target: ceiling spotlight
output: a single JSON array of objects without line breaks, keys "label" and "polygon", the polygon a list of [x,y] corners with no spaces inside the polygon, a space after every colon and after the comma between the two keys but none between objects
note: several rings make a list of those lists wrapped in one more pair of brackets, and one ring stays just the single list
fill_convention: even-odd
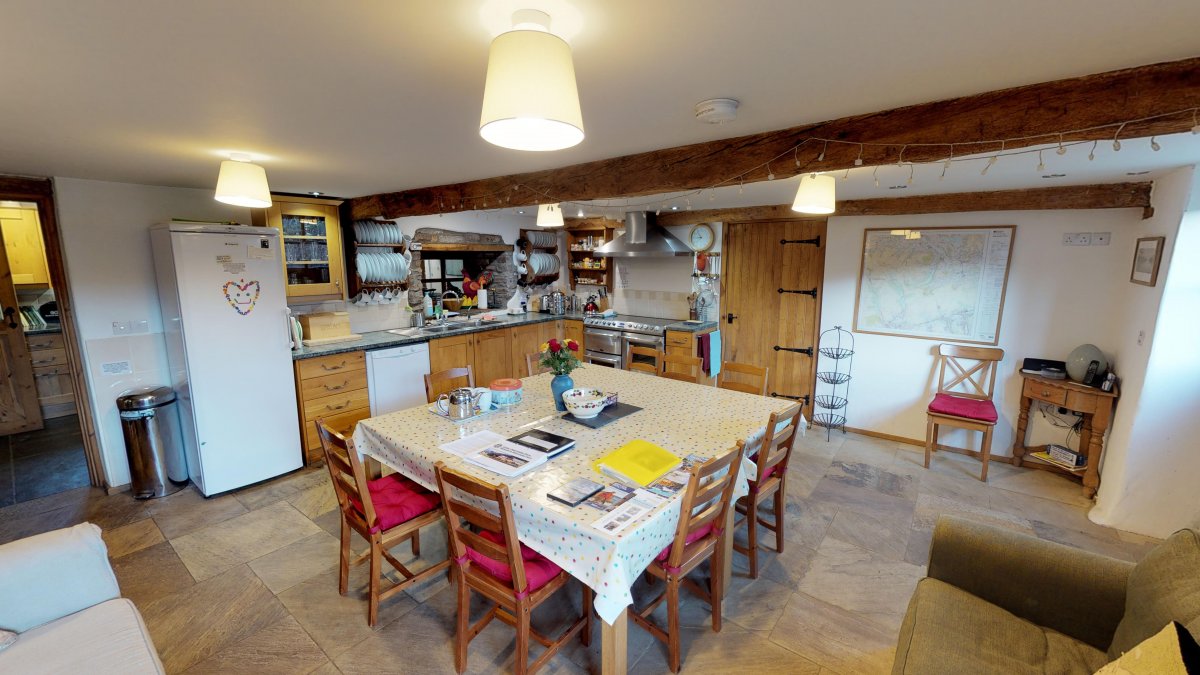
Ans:
[{"label": "ceiling spotlight", "polygon": [[323,195],[325,193],[318,191],[309,191],[307,194],[314,197],[318,197]]},{"label": "ceiling spotlight", "polygon": [[496,37],[490,48],[479,132],[486,141],[504,148],[531,151],[553,151],[575,146],[583,140],[584,133],[571,50],[564,40],[549,32],[550,16],[538,10],[524,9],[513,13],[513,29]]}]

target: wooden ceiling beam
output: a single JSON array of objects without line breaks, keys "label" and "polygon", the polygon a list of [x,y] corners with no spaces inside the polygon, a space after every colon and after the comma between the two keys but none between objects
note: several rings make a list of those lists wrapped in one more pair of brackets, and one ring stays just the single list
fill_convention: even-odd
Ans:
[{"label": "wooden ceiling beam", "polygon": [[[1136,208],[1142,208],[1144,217],[1151,206],[1151,182],[1051,187],[1015,190],[960,193],[838,201],[832,217],[861,216],[886,216],[989,211]],[[792,211],[790,203],[763,206],[664,213],[657,217],[658,225],[669,226],[706,222],[738,222],[806,218],[813,217]]]},{"label": "wooden ceiling beam", "polygon": [[[353,218],[416,216],[463,210],[524,206],[546,201],[581,201],[651,195],[710,187],[751,170],[744,182],[767,180],[767,161],[776,179],[808,171],[834,171],[852,167],[860,156],[866,166],[904,161],[925,162],[946,158],[952,142],[958,155],[1001,151],[1001,143],[978,144],[996,139],[1022,139],[1004,143],[1005,150],[1057,142],[1063,129],[1093,129],[1061,136],[1063,142],[1113,139],[1116,123],[1174,113],[1179,114],[1126,124],[1121,130],[1122,139],[1183,132],[1194,126],[1191,109],[1200,107],[1200,57],[1006,89],[786,129],[642,153],[553,169],[362,197],[351,200]],[[827,145],[824,161],[817,162],[823,143],[808,141],[793,158],[792,148],[813,137],[847,141]],[[920,143],[945,143],[935,147],[910,145]],[[860,143],[882,143],[885,147],[856,145]]]}]

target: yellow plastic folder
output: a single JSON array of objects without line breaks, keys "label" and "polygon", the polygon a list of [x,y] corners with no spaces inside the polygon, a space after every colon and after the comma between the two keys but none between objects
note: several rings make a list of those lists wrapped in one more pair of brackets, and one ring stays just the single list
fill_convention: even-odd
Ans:
[{"label": "yellow plastic folder", "polygon": [[681,458],[663,448],[645,440],[636,439],[593,462],[593,469],[624,482],[645,486],[650,484],[681,464]]}]

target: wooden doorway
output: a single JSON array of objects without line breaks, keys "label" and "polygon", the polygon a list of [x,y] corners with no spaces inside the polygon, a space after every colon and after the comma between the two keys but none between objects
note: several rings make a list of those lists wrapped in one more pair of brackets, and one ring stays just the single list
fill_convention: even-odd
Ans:
[{"label": "wooden doorway", "polygon": [[768,395],[802,401],[805,415],[810,419],[816,367],[816,348],[819,335],[827,221],[822,218],[727,223],[724,230],[723,254],[724,268],[722,299],[723,309],[721,328],[724,333],[724,359],[769,368]]},{"label": "wooden doorway", "polygon": [[[61,399],[67,398],[63,391],[72,392],[90,485],[105,488],[105,476],[96,437],[94,420],[83,373],[83,361],[75,320],[74,305],[68,281],[51,180],[47,178],[0,176],[0,200],[35,204],[48,277],[48,286],[53,289],[62,333],[51,340],[26,336],[19,323],[15,330],[7,320],[0,332],[6,345],[5,358],[17,355],[17,348],[11,345],[20,341],[26,360],[40,383],[51,382],[53,391],[41,397],[37,425],[29,428],[41,429],[44,411],[50,410],[45,416],[53,417],[61,413]],[[13,275],[9,273],[0,277],[0,312],[16,306]],[[43,351],[34,352],[42,360],[35,364],[31,362],[29,347]],[[34,401],[36,407],[40,396],[47,387],[35,387]],[[0,245],[0,257],[6,258],[0,265],[8,266],[7,251]],[[15,380],[23,382],[24,368]],[[0,398],[0,404],[8,406],[7,398]],[[3,428],[0,434],[12,433],[9,429]],[[57,365],[48,365],[52,357]],[[66,417],[54,421],[62,423]]]}]

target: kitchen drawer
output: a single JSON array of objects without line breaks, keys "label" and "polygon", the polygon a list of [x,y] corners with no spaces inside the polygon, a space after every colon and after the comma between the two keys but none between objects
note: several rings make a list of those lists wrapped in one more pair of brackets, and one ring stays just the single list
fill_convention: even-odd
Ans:
[{"label": "kitchen drawer", "polygon": [[[326,424],[338,432],[349,438],[352,434],[357,422],[370,417],[370,408],[361,408],[350,411],[324,417]],[[316,419],[307,422],[305,426],[305,448],[316,448],[319,456],[320,441],[317,430]]]},{"label": "kitchen drawer", "polygon": [[365,370],[365,360],[363,351],[356,351],[297,361],[298,371],[301,379],[303,380],[351,370]]},{"label": "kitchen drawer", "polygon": [[65,349],[43,349],[31,353],[31,364],[34,368],[51,366],[68,365],[67,357]]},{"label": "kitchen drawer", "polygon": [[43,334],[41,335],[31,335],[26,337],[27,344],[30,351],[34,351],[56,349],[64,349],[65,345],[62,334]]},{"label": "kitchen drawer", "polygon": [[324,417],[360,408],[369,408],[369,399],[368,390],[364,388],[357,390],[323,397],[304,402],[303,407],[306,424]]},{"label": "kitchen drawer", "polygon": [[665,344],[668,346],[685,347],[691,347],[694,343],[694,335],[690,333],[682,333],[671,331],[666,332]]},{"label": "kitchen drawer", "polygon": [[1023,396],[1033,399],[1046,402],[1058,406],[1064,406],[1067,398],[1067,390],[1031,380],[1026,380],[1024,385]]},{"label": "kitchen drawer", "polygon": [[349,392],[367,387],[367,375],[365,370],[347,370],[342,372],[305,379],[301,381],[301,396],[303,401],[309,401],[336,394]]}]

